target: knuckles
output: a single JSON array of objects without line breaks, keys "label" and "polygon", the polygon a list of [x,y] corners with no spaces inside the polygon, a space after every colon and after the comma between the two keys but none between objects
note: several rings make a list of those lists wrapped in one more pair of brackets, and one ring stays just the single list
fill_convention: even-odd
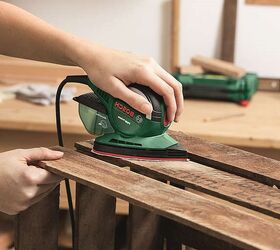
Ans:
[{"label": "knuckles", "polygon": [[148,57],[144,59],[145,64],[149,66],[154,66],[156,63],[155,59],[152,57]]},{"label": "knuckles", "polygon": [[38,182],[38,177],[37,177],[30,172],[28,168],[24,168],[26,169],[23,169],[20,175],[21,178],[24,183],[28,185],[37,185],[39,181]]},{"label": "knuckles", "polygon": [[36,192],[33,190],[24,190],[22,194],[23,198],[23,205],[29,206],[27,205],[29,205],[29,201],[34,198],[36,197]]},{"label": "knuckles", "polygon": [[147,76],[153,69],[157,63],[156,62],[154,58],[150,57],[146,57],[139,62],[134,69],[134,75],[135,75],[140,78],[143,78],[143,76]]},{"label": "knuckles", "polygon": [[138,79],[140,79],[147,75],[149,71],[149,67],[147,65],[143,64],[140,64],[138,65],[134,68],[133,73],[136,77]]},{"label": "knuckles", "polygon": [[17,211],[22,211],[27,209],[32,204],[32,200],[36,197],[36,191],[31,189],[32,190],[24,189],[21,194],[21,200],[18,204],[17,207]]},{"label": "knuckles", "polygon": [[167,95],[172,96],[174,96],[174,89],[172,87],[168,86],[167,85],[166,91]]},{"label": "knuckles", "polygon": [[38,148],[40,151],[42,159],[47,158],[47,156],[48,156],[50,152],[48,151],[50,150],[44,147],[40,147]]},{"label": "knuckles", "polygon": [[177,91],[178,90],[181,94],[183,92],[183,88],[181,83],[180,83],[176,84]]}]

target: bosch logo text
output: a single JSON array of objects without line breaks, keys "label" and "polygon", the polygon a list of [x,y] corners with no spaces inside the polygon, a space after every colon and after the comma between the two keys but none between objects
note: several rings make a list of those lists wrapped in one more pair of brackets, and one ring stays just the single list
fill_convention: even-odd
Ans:
[{"label": "bosch logo text", "polygon": [[115,102],[115,107],[122,111],[122,112],[127,114],[128,115],[133,118],[135,114],[134,112],[124,105],[118,102]]}]

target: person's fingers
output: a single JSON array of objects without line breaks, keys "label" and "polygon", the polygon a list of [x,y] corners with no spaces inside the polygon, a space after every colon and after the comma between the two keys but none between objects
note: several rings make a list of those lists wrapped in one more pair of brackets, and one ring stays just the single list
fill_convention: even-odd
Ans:
[{"label": "person's fingers", "polygon": [[142,84],[149,87],[155,91],[157,93],[162,96],[167,107],[167,114],[169,122],[173,122],[177,108],[177,106],[174,92],[173,88],[152,71],[147,70],[147,71],[142,73],[141,76],[139,73],[138,78],[140,79],[136,79],[138,83]]},{"label": "person's fingers", "polygon": [[132,107],[141,112],[145,114],[150,115],[152,111],[152,106],[147,99],[146,99],[142,96],[134,92],[127,87],[123,82],[118,79],[114,77],[111,81],[112,87],[111,91],[113,96],[122,100],[127,103]]},{"label": "person's fingers", "polygon": [[162,68],[158,65],[157,64],[156,71],[158,75],[158,76],[171,86],[173,88],[176,100],[177,108],[175,116],[175,122],[178,122],[180,117],[183,112],[184,108],[184,101],[182,89],[182,84],[175,79],[175,78]]},{"label": "person's fingers", "polygon": [[52,184],[60,182],[63,178],[57,175],[51,173],[45,170],[32,165],[30,165],[24,169],[24,177],[27,184],[32,185],[33,185]]},{"label": "person's fingers", "polygon": [[39,148],[35,148],[23,150],[23,155],[27,161],[28,162],[38,161],[43,160],[55,160],[59,159],[63,156],[63,152],[51,150],[47,148],[41,147]]}]

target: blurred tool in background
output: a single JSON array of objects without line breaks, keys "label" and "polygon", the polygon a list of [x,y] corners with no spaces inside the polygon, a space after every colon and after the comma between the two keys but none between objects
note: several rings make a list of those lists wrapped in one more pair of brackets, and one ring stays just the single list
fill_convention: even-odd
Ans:
[{"label": "blurred tool in background", "polygon": [[258,76],[254,73],[248,73],[243,69],[231,63],[216,59],[209,58],[201,56],[192,57],[192,65],[182,66],[179,68],[179,72],[174,73],[175,78],[182,83],[184,95],[185,98],[201,98],[221,100],[226,100],[236,102],[243,106],[247,106],[254,93],[256,92],[258,85]]}]

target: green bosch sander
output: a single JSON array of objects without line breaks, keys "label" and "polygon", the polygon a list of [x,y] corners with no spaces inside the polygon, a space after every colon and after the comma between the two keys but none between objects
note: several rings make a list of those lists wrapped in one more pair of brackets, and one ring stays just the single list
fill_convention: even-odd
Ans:
[{"label": "green bosch sander", "polygon": [[162,97],[149,88],[139,84],[133,84],[129,86],[130,89],[145,98],[151,103],[153,110],[150,117],[136,110],[123,101],[114,97],[98,88],[89,80],[88,76],[69,76],[63,81],[68,82],[82,83],[89,86],[93,91],[74,98],[79,104],[79,115],[87,131],[91,134],[95,136],[92,152],[99,155],[104,155],[113,157],[126,158],[156,160],[187,160],[187,152],[170,136],[166,132],[170,125],[167,120],[166,115],[166,107]]}]

